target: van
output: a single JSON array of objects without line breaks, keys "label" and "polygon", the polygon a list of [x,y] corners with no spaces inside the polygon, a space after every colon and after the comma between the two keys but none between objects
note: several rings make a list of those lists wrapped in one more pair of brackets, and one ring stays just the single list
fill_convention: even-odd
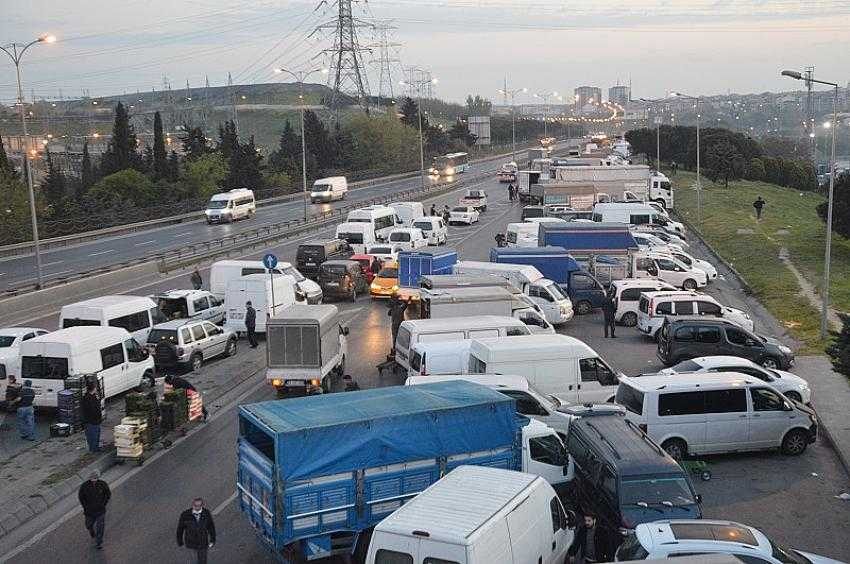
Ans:
[{"label": "van", "polygon": [[395,212],[396,216],[401,220],[403,226],[412,226],[413,222],[425,216],[425,211],[422,202],[414,201],[408,201],[406,202],[398,202],[390,203],[389,207],[396,211]]},{"label": "van", "polygon": [[19,352],[21,343],[48,333],[46,330],[32,327],[8,327],[0,329],[0,398],[5,398],[5,390],[8,383],[7,377],[11,375],[19,376],[20,372],[20,356]]},{"label": "van", "polygon": [[369,246],[373,245],[377,242],[374,233],[374,229],[366,223],[348,222],[337,225],[334,238],[346,241],[353,250],[357,253],[364,253]]},{"label": "van", "polygon": [[539,229],[537,222],[525,221],[527,222],[508,223],[506,229],[506,242],[508,247],[537,247],[537,236]]},{"label": "van", "polygon": [[637,329],[649,337],[655,338],[666,317],[685,316],[701,316],[726,320],[750,331],[754,329],[754,323],[748,314],[741,310],[721,305],[716,299],[709,295],[687,290],[644,292],[638,302]]},{"label": "van", "polygon": [[296,265],[299,271],[308,277],[315,280],[318,275],[320,265],[327,260],[338,259],[347,259],[355,253],[346,241],[339,239],[325,239],[305,242],[299,245],[296,252]]},{"label": "van", "polygon": [[157,323],[165,320],[161,315],[155,302],[147,297],[124,295],[108,295],[63,306],[60,312],[59,326],[63,329],[79,326],[108,326],[126,329],[138,342],[145,342],[152,326]]},{"label": "van", "polygon": [[641,279],[627,279],[623,280],[612,280],[608,290],[608,296],[616,303],[615,321],[628,327],[635,327],[638,323],[638,305],[642,294],[650,292],[676,291],[675,287],[661,280]]},{"label": "van", "polygon": [[571,492],[580,512],[591,512],[596,515],[604,528],[624,533],[642,523],[673,518],[702,519],[701,497],[696,494],[687,474],[679,464],[658,445],[620,412],[589,417],[579,417],[570,423],[566,441],[568,451],[574,460],[574,479],[571,485]]},{"label": "van", "polygon": [[438,216],[425,216],[415,219],[412,223],[412,227],[420,229],[427,240],[427,245],[444,245],[447,243],[448,229],[442,218]]},{"label": "van", "polygon": [[428,246],[428,241],[421,230],[417,228],[401,227],[396,227],[388,234],[387,242],[398,246],[401,251],[410,251]]},{"label": "van", "polygon": [[260,274],[254,274],[232,280],[228,283],[224,303],[226,314],[224,327],[239,334],[246,332],[245,322],[246,302],[251,301],[253,307],[256,311],[256,322],[255,329],[257,333],[264,333],[268,317],[273,316],[296,303],[295,292],[295,281],[291,276],[285,275],[271,277]]},{"label": "van", "polygon": [[227,222],[232,222],[242,219],[247,219],[253,217],[256,213],[256,204],[253,191],[248,189],[234,189],[227,192],[212,195],[205,211],[206,220],[208,224]]},{"label": "van", "polygon": [[395,210],[391,207],[380,205],[373,205],[356,209],[349,212],[346,218],[346,222],[366,223],[372,227],[375,239],[379,241],[386,241],[390,231],[396,227],[402,226],[402,221],[396,214]]},{"label": "van", "polygon": [[483,466],[459,466],[380,522],[374,529],[366,559],[366,564],[494,564],[561,564],[567,557],[567,552],[573,540],[574,516],[566,512],[551,485],[540,476]]},{"label": "van", "polygon": [[510,338],[475,338],[470,348],[470,374],[486,374],[490,373],[522,375],[534,386],[545,394],[556,394],[571,402],[606,402],[614,397],[619,375],[590,347],[578,339],[564,335],[537,334]]},{"label": "van", "polygon": [[615,401],[627,409],[626,418],[636,424],[672,456],[678,460],[691,455],[737,452],[779,448],[786,455],[799,455],[817,438],[818,426],[814,410],[785,397],[771,385],[758,379],[735,372],[720,372],[632,377],[621,377]]},{"label": "van", "polygon": [[315,181],[310,194],[311,203],[330,202],[345,199],[348,190],[347,179],[343,175],[334,177],[320,178]]},{"label": "van", "polygon": [[415,344],[421,342],[448,341],[455,341],[488,337],[511,337],[531,334],[530,329],[521,320],[505,316],[482,315],[474,316],[434,319],[407,320],[402,322],[394,345],[395,351],[395,360],[402,368],[404,373],[409,371],[410,348]]},{"label": "van", "polygon": [[[259,261],[231,260],[215,261],[210,268],[210,291],[217,297],[222,300],[224,299],[228,282],[233,279],[252,274],[269,274],[269,270]],[[278,262],[277,266],[270,271],[275,275],[290,275],[296,282],[296,296],[299,301],[305,301],[309,304],[319,304],[322,300],[322,291],[317,283],[305,277],[290,262]]]},{"label": "van", "polygon": [[470,315],[494,315],[515,317],[527,324],[533,333],[555,333],[554,329],[546,319],[541,309],[531,299],[514,288],[495,285],[473,286],[431,289],[422,288],[419,293],[420,319],[455,317]]},{"label": "van", "polygon": [[31,380],[36,395],[34,406],[54,408],[58,406],[57,393],[65,388],[65,381],[68,377],[95,374],[99,375],[103,382],[104,397],[109,398],[137,387],[146,379],[153,381],[154,361],[150,354],[123,328],[113,327],[74,326],[33,338],[22,343],[20,348],[21,368],[21,380]]},{"label": "van", "polygon": [[446,374],[467,374],[469,365],[469,349],[472,341],[468,339],[454,341],[418,342],[411,346],[408,376],[428,376]]},{"label": "van", "polygon": [[598,203],[594,205],[593,212],[593,221],[600,222],[611,222],[624,223],[634,225],[651,224],[666,225],[668,222],[667,216],[661,213],[650,204],[638,202],[612,202],[608,203]]}]

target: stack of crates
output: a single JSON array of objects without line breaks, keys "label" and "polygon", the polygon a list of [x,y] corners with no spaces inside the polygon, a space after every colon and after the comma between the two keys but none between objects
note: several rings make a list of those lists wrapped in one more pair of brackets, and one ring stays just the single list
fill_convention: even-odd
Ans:
[{"label": "stack of crates", "polygon": [[203,413],[203,406],[201,394],[195,391],[187,390],[188,402],[188,421],[194,421],[200,419]]},{"label": "stack of crates", "polygon": [[145,437],[145,445],[150,444],[160,438],[161,432],[159,410],[156,400],[155,392],[151,392],[147,394],[139,393],[130,393],[125,396],[125,412],[128,417],[133,417],[142,419],[147,424],[147,431]]},{"label": "stack of crates", "polygon": [[187,422],[189,412],[186,391],[182,389],[172,390],[165,391],[163,401],[160,406],[162,418],[162,426],[163,430],[172,430],[181,426]]},{"label": "stack of crates", "polygon": [[82,399],[80,389],[66,389],[57,392],[57,400],[58,422],[68,425],[71,433],[78,431],[82,428]]},{"label": "stack of crates", "polygon": [[116,453],[119,458],[140,458],[143,453],[143,442],[142,435],[145,425],[127,424],[122,424],[114,426],[114,441],[116,448]]},{"label": "stack of crates", "polygon": [[134,426],[139,428],[139,435],[143,446],[150,445],[151,443],[151,431],[146,417],[132,416],[125,416],[120,423],[121,426]]}]

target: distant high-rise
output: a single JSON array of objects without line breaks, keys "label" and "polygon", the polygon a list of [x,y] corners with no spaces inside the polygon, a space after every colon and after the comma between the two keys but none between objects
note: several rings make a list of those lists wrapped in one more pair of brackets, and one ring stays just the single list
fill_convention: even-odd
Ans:
[{"label": "distant high-rise", "polygon": [[602,101],[602,92],[600,88],[591,86],[580,86],[575,89],[576,103],[576,107],[579,109],[583,108],[590,102],[598,103]]},{"label": "distant high-rise", "polygon": [[608,101],[614,103],[624,106],[630,99],[630,86],[618,85],[609,88],[608,93]]}]

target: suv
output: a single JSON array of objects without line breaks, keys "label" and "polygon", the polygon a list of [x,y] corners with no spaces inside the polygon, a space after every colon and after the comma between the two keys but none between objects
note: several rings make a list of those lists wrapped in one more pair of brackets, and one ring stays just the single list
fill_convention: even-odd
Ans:
[{"label": "suv", "polygon": [[320,265],[328,260],[337,259],[347,259],[354,254],[348,242],[340,239],[327,239],[325,240],[317,240],[303,243],[299,245],[296,254],[296,263],[297,269],[307,277],[315,280],[318,276]]},{"label": "suv", "polygon": [[721,318],[737,325],[749,331],[754,330],[754,323],[748,314],[741,310],[722,305],[716,299],[709,295],[687,290],[673,291],[645,292],[640,298],[638,308],[638,330],[650,337],[657,338],[657,332],[663,324],[665,318],[672,316],[696,316],[700,318]]},{"label": "suv", "polygon": [[773,338],[755,334],[727,321],[702,319],[698,317],[689,317],[684,319],[666,318],[658,334],[657,357],[667,366],[672,366],[682,361],[698,357],[724,355],[746,358],[769,369],[788,370],[794,363],[794,355],[790,348]]},{"label": "suv", "polygon": [[166,320],[183,319],[200,319],[209,321],[216,324],[223,324],[225,317],[224,302],[207,290],[184,290],[176,289],[152,296],[157,302],[157,308]]},{"label": "suv", "polygon": [[152,354],[157,370],[172,369],[183,367],[196,371],[200,369],[204,361],[219,356],[234,356],[237,351],[237,336],[235,332],[219,327],[208,321],[200,320],[186,320],[178,319],[155,325],[150,331],[146,345],[147,350]]}]

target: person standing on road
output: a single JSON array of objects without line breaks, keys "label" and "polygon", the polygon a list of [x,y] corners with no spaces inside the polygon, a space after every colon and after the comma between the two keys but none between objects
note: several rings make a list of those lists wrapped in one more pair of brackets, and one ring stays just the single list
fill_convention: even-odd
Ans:
[{"label": "person standing on road", "polygon": [[91,537],[95,539],[97,549],[102,549],[105,523],[106,508],[111,498],[111,491],[107,484],[101,479],[98,471],[94,470],[91,474],[89,479],[82,484],[78,492],[78,499],[83,509],[85,520],[85,526]]},{"label": "person standing on road", "polygon": [[185,547],[194,552],[194,559],[197,564],[206,564],[208,550],[213,547],[216,541],[216,532],[212,514],[204,505],[203,499],[199,497],[193,500],[191,508],[182,512],[178,521],[177,534],[177,543],[179,547]]},{"label": "person standing on road", "polygon": [[508,189],[509,201],[512,201],[511,202],[515,200],[515,188],[513,183],[509,183]]},{"label": "person standing on road", "polygon": [[191,276],[191,282],[195,290],[200,290],[202,287],[203,281],[202,277],[196,266]]},{"label": "person standing on road", "polygon": [[575,564],[586,564],[610,561],[614,556],[615,547],[613,538],[604,527],[598,523],[595,515],[588,513],[584,515],[584,521],[576,530],[573,541],[568,550],[570,561]]},{"label": "person standing on road", "polygon": [[[197,389],[187,380],[178,376],[169,374],[165,376],[165,383],[169,385],[174,389],[181,389],[194,392],[199,393]],[[208,417],[208,412],[204,403],[202,406],[202,410],[203,420],[206,421]]]},{"label": "person standing on road", "polygon": [[616,338],[615,331],[615,319],[616,305],[614,301],[610,296],[605,296],[602,307],[604,316],[604,334],[605,338],[609,338],[609,330],[611,338]]},{"label": "person standing on road", "polygon": [[439,215],[437,213],[436,205],[434,204],[432,204],[432,205],[429,212],[430,217],[431,216],[435,216]]},{"label": "person standing on road", "polygon": [[252,349],[253,348],[257,348],[258,344],[255,333],[256,325],[256,311],[252,306],[252,301],[246,302],[245,323],[247,338]]},{"label": "person standing on road", "polygon": [[82,399],[82,419],[85,426],[85,433],[88,449],[90,453],[95,453],[100,452],[100,439],[102,419],[101,399],[97,392],[95,381],[88,381],[86,384],[86,389]]},{"label": "person standing on road", "polygon": [[395,344],[400,326],[405,319],[405,312],[408,306],[408,303],[400,299],[397,295],[393,295],[390,299],[389,304],[389,309],[388,314],[391,318],[391,332],[392,336],[391,353],[394,352]]},{"label": "person standing on road", "polygon": [[18,431],[22,439],[30,441],[35,441],[35,421],[33,404],[35,397],[35,393],[33,389],[31,380],[25,380],[15,403],[17,410],[17,423]]},{"label": "person standing on road", "polygon": [[21,385],[17,383],[16,377],[12,374],[8,375],[8,380],[5,392],[5,401],[4,405],[7,412],[15,412],[20,394],[21,389]]},{"label": "person standing on road", "polygon": [[450,224],[449,223],[450,215],[450,210],[448,205],[445,205],[442,214],[443,220],[446,225]]},{"label": "person standing on road", "polygon": [[763,209],[766,204],[765,200],[759,195],[756,200],[752,204],[754,208],[756,213],[756,218],[759,222],[761,219]]}]

